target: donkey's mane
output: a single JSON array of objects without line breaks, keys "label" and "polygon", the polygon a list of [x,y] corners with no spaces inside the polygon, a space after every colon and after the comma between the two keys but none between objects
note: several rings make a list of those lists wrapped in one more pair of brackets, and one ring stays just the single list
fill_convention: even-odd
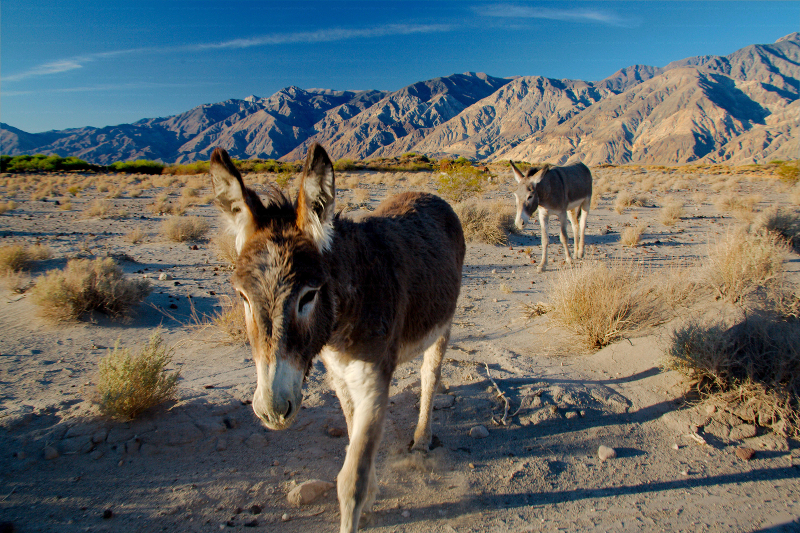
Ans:
[{"label": "donkey's mane", "polygon": [[535,165],[530,167],[527,173],[526,177],[530,177],[533,176],[541,171],[543,176],[554,166],[548,163],[546,163],[539,166]]},{"label": "donkey's mane", "polygon": [[259,226],[263,227],[275,223],[293,223],[296,219],[296,209],[293,203],[276,184],[268,183],[261,195],[250,189],[246,189],[248,196],[247,202],[250,207]]}]

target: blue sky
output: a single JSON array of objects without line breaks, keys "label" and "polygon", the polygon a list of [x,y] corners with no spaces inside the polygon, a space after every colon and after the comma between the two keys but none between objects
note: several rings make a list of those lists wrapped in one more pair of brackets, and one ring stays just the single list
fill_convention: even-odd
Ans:
[{"label": "blue sky", "polygon": [[725,55],[750,44],[769,43],[800,28],[800,2],[486,2],[452,1],[398,2],[368,1],[285,2],[247,1],[3,0],[0,13],[0,121],[29,132],[88,126],[105,126],[180,113],[198,105],[251,95],[268,96],[289,85],[307,88],[396,90],[414,82],[467,71],[484,72],[494,76],[538,75],[591,81],[603,79],[619,69],[636,63],[660,66],[688,56],[712,54]]}]

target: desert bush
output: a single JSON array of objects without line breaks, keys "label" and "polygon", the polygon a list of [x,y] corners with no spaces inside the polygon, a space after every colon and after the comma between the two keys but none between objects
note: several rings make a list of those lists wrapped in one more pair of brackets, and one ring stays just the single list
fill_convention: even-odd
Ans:
[{"label": "desert bush", "polygon": [[225,295],[220,298],[220,309],[215,311],[210,315],[199,316],[192,303],[192,322],[189,327],[197,332],[206,334],[208,340],[216,343],[230,345],[247,345],[248,341],[244,307],[238,301],[234,301],[230,296]]},{"label": "desert bush", "polygon": [[[166,166],[161,173],[171,175],[192,175],[205,174],[209,172],[209,161],[198,161],[198,162],[181,165],[174,165]],[[243,169],[242,171],[248,171]]]},{"label": "desert bush", "polygon": [[133,244],[138,244],[144,241],[148,236],[146,232],[139,228],[135,228],[127,233],[124,238],[129,242]]},{"label": "desert bush", "polygon": [[210,225],[205,219],[198,217],[175,216],[164,220],[162,224],[162,233],[169,239],[176,242],[194,241],[202,239],[210,228]]},{"label": "desert bush", "polygon": [[83,212],[83,216],[87,218],[102,218],[100,219],[112,218],[120,215],[120,212],[115,213],[113,204],[107,200],[101,200],[99,199],[92,202],[88,208]]},{"label": "desert bush", "polygon": [[37,245],[24,246],[16,244],[0,246],[0,274],[8,274],[30,269],[34,261],[44,260],[52,257],[52,252],[47,246]]},{"label": "desert bush", "polygon": [[645,205],[647,200],[644,196],[633,195],[626,190],[621,190],[618,194],[614,204],[614,209],[618,214],[622,214],[627,207],[641,207]]},{"label": "desert bush", "polygon": [[438,194],[451,202],[462,202],[481,193],[483,189],[485,179],[478,170],[470,166],[456,166],[447,171],[440,174],[436,180]]},{"label": "desert bush", "polygon": [[100,360],[97,378],[97,399],[101,413],[116,418],[126,420],[133,419],[148,409],[174,397],[179,376],[179,371],[167,372],[166,367],[171,362],[174,350],[165,346],[159,333],[155,332],[136,356],[132,356],[129,349],[122,349],[119,342]]},{"label": "desert bush", "polygon": [[693,321],[672,332],[664,367],[679,371],[694,381],[694,386],[701,395],[723,405],[745,420],[774,430],[785,435],[797,435],[800,428],[800,400],[800,342],[800,322],[782,320],[771,314],[754,314],[728,328],[722,321],[701,322]]},{"label": "desert bush", "polygon": [[661,209],[659,215],[659,219],[661,223],[667,226],[672,226],[684,216],[683,204],[678,201],[672,201],[665,204]]},{"label": "desert bush", "polygon": [[156,161],[146,160],[137,160],[135,161],[115,162],[108,167],[109,172],[114,172],[132,174],[144,174],[157,175],[162,173],[165,167],[164,164]]},{"label": "desert bush", "polygon": [[620,237],[620,242],[624,245],[630,247],[634,247],[638,245],[640,241],[641,236],[646,228],[642,225],[635,226],[630,226],[625,228],[622,233]]},{"label": "desert bush", "polygon": [[718,296],[732,302],[738,302],[756,288],[765,285],[781,273],[783,260],[788,250],[785,244],[779,236],[765,232],[750,232],[741,230],[733,232],[729,231],[722,239],[710,246],[708,258],[703,270],[706,283],[717,292]]},{"label": "desert bush", "polygon": [[68,157],[64,158],[56,155],[35,154],[37,155],[0,156],[0,164],[1,172],[17,173],[22,172],[52,172],[74,170],[72,171],[89,170],[98,170],[102,167],[88,163],[75,157]]},{"label": "desert bush", "polygon": [[751,223],[755,216],[757,204],[763,200],[762,196],[758,195],[745,196],[728,194],[720,197],[714,203],[715,207],[723,214],[730,214],[738,219]]},{"label": "desert bush", "polygon": [[229,269],[234,269],[238,256],[235,245],[235,235],[228,233],[220,233],[211,238],[211,244],[217,258],[217,259],[226,264]]},{"label": "desert bush", "polygon": [[782,237],[791,247],[800,248],[800,213],[776,207],[767,210],[760,214],[755,220],[752,227],[757,230],[763,229],[768,232],[776,234]]},{"label": "desert bush", "polygon": [[73,259],[68,262],[64,270],[53,270],[38,279],[33,289],[33,300],[39,307],[39,311],[42,316],[55,320],[76,320],[91,311],[98,311],[116,318],[127,315],[133,307],[142,301],[150,292],[150,284],[145,280],[126,280],[119,266],[110,258],[91,260],[85,259]]},{"label": "desert bush", "polygon": [[[664,298],[663,280],[658,275],[653,275],[639,264],[625,263],[608,264],[600,262],[587,262],[578,267],[560,271],[550,290],[550,316],[583,338],[589,347],[600,348],[643,329],[657,325],[668,319],[672,311]],[[674,283],[684,283],[679,278]]]},{"label": "desert bush", "polygon": [[776,173],[780,178],[783,181],[791,183],[797,183],[800,179],[800,161],[794,160],[796,161],[778,162],[778,168],[776,169]]},{"label": "desert bush", "polygon": [[507,234],[513,226],[513,219],[514,215],[510,207],[473,200],[453,205],[454,210],[461,222],[466,242],[480,242],[495,245],[502,245],[508,242]]},{"label": "desert bush", "polygon": [[355,203],[359,204],[368,203],[370,199],[370,192],[368,189],[358,188],[353,191],[353,198]]},{"label": "desert bush", "polygon": [[8,200],[7,202],[0,202],[0,214],[4,214],[5,213],[13,210],[17,208],[18,204],[12,200]]}]

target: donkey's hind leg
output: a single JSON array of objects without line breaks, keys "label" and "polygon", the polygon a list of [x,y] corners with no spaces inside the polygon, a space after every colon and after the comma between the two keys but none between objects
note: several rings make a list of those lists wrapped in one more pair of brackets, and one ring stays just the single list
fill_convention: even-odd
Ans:
[{"label": "donkey's hind leg", "polygon": [[574,254],[575,258],[582,258],[582,248],[580,245],[580,241],[578,229],[578,222],[576,218],[580,208],[576,208],[572,210],[567,210],[567,214],[572,228],[574,245]]},{"label": "donkey's hind leg", "polygon": [[[566,229],[567,223],[566,216],[564,216],[568,214],[571,221],[575,215],[571,210],[567,210],[559,214],[560,230],[559,237],[562,245],[564,249],[565,257],[567,264],[571,264],[573,263],[571,255],[569,250],[567,233]],[[573,222],[573,228],[575,227]]]},{"label": "donkey's hind leg", "polygon": [[433,403],[433,398],[437,391],[441,376],[441,366],[450,336],[450,325],[438,339],[425,351],[421,371],[421,391],[419,420],[414,435],[414,440],[411,447],[412,450],[427,452],[432,439],[431,422],[431,415]]},{"label": "donkey's hind leg", "polygon": [[[577,234],[576,232],[576,244],[577,248],[576,257],[583,258],[584,254],[585,240],[585,233],[588,214],[590,207],[590,200],[586,200],[576,211],[580,210],[579,229]],[[578,235],[579,235],[580,241],[579,247],[577,244]]]}]

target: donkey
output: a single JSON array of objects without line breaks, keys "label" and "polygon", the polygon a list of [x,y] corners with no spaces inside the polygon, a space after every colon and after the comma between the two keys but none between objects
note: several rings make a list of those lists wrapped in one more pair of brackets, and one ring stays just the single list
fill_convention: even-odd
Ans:
[{"label": "donkey", "polygon": [[247,329],[257,373],[257,385],[252,404],[255,413],[269,429],[280,430],[290,427],[300,410],[303,384],[315,357],[320,354],[344,412],[350,441],[343,466],[336,479],[341,516],[340,533],[356,533],[362,511],[369,511],[378,490],[374,462],[382,434],[392,374],[398,366],[424,352],[421,368],[420,414],[410,449],[426,452],[431,441],[431,402],[440,380],[441,366],[460,289],[465,246],[461,223],[447,202],[430,194],[406,192],[384,201],[372,214],[356,222],[335,214],[335,181],[332,163],[324,149],[315,142],[309,149],[296,201],[292,203],[277,186],[270,185],[264,202],[246,185],[226,152],[217,147],[211,155],[210,170],[216,202],[235,235],[238,258],[231,282],[244,304]]},{"label": "donkey", "polygon": [[[537,271],[545,271],[547,263],[547,249],[549,242],[547,224],[551,211],[558,215],[560,222],[560,240],[564,248],[567,263],[572,264],[566,232],[566,215],[568,215],[573,232],[576,259],[584,256],[584,242],[586,222],[590,207],[592,192],[592,176],[590,171],[582,162],[562,167],[546,165],[542,167],[531,167],[525,176],[514,164],[510,162],[518,186],[515,192],[516,210],[515,226],[520,230],[538,208],[541,229],[542,259]],[[580,210],[580,227],[575,219]]]}]

